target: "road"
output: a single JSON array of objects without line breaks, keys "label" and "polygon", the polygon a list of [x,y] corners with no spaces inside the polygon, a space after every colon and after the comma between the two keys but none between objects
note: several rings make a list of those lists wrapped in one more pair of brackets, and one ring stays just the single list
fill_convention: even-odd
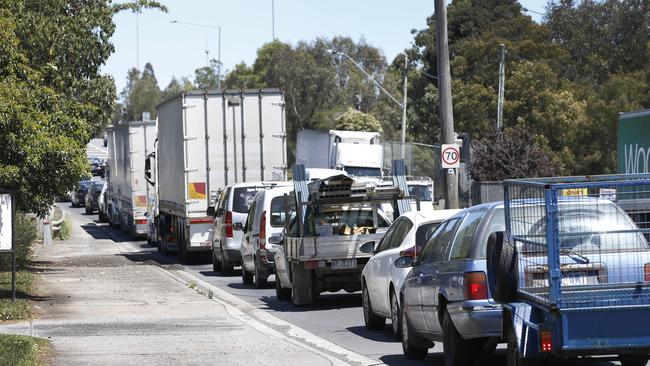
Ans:
[{"label": "road", "polygon": [[87,145],[87,158],[107,158],[108,156],[107,148],[104,147],[102,138],[97,138],[91,140]]},{"label": "road", "polygon": [[[173,264],[198,279],[216,287],[244,301],[254,307],[292,324],[345,349],[389,365],[419,365],[440,366],[444,365],[442,358],[442,343],[437,343],[425,361],[407,361],[403,356],[400,342],[393,339],[389,331],[389,323],[383,331],[367,331],[363,323],[360,293],[348,294],[344,292],[333,294],[323,294],[314,305],[306,307],[296,307],[287,302],[281,302],[276,299],[274,287],[274,276],[269,277],[269,289],[258,289],[248,286],[243,286],[240,275],[227,277],[214,273],[210,263],[179,266],[176,256],[163,256],[154,248],[148,247],[145,241],[134,241],[130,236],[97,221],[97,215],[85,216],[82,209],[72,208],[67,204],[61,203],[62,208],[69,214],[82,216],[89,224],[81,226],[96,239],[110,239],[119,244],[131,248],[138,260],[158,263],[162,266]],[[501,345],[495,355],[483,358],[478,364],[505,365],[505,355]],[[611,365],[616,363],[600,361],[596,362],[584,362],[590,365]],[[575,361],[567,364],[576,365]]]}]

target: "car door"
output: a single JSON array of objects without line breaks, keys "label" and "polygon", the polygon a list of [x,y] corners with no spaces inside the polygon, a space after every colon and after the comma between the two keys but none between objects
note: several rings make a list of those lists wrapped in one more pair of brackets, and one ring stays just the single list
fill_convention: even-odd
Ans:
[{"label": "car door", "polygon": [[399,222],[399,218],[387,231],[375,248],[373,257],[369,261],[366,267],[365,279],[371,302],[371,304],[375,304],[378,300],[377,290],[379,281],[376,276],[376,271],[377,273],[379,264],[378,261],[379,257],[377,255],[387,248],[393,235],[397,229]]},{"label": "car door", "polygon": [[425,331],[436,335],[441,333],[441,329],[437,321],[434,321],[438,313],[438,296],[440,284],[438,267],[440,263],[447,260],[452,242],[459,225],[464,217],[460,216],[448,220],[443,231],[436,237],[430,260],[422,266],[420,275],[421,279],[421,294],[423,315],[425,322]]},{"label": "car door", "polygon": [[424,247],[410,274],[407,277],[403,286],[403,308],[407,311],[409,322],[415,329],[422,331],[426,330],[426,324],[423,311],[422,293],[421,288],[424,272],[433,259],[433,255],[438,238],[447,226],[447,222],[443,222],[433,233]]},{"label": "car door", "polygon": [[255,231],[253,227],[254,218],[255,216],[256,203],[257,202],[253,201],[250,206],[244,226],[244,231],[242,240],[241,245],[241,250],[242,260],[245,264],[247,269],[251,271],[255,268],[252,266],[253,256],[253,248],[255,237]]}]

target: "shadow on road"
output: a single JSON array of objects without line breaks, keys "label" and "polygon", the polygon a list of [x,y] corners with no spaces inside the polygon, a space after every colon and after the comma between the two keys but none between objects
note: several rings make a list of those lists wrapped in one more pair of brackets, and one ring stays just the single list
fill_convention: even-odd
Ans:
[{"label": "shadow on road", "polygon": [[[433,366],[444,366],[444,361],[442,353],[430,353],[426,359],[422,360],[411,360],[407,359],[403,354],[386,355],[379,358],[384,364],[391,366],[416,366],[420,365]],[[493,365],[492,363],[486,363],[483,365]],[[505,359],[503,363],[505,365]],[[495,363],[497,365],[500,363]]]},{"label": "shadow on road", "polygon": [[357,326],[345,328],[349,331],[354,334],[367,339],[379,342],[394,343],[400,342],[392,336],[390,325],[390,321],[388,321],[384,329],[372,331],[367,329],[365,326]]},{"label": "shadow on road", "polygon": [[[289,301],[278,301],[275,296],[264,296],[260,297],[261,301],[266,304],[267,308],[280,312],[296,312],[317,311],[321,311],[337,309],[353,308],[356,307],[361,308],[361,295],[359,294],[338,293],[334,294],[325,293],[317,297],[312,305],[295,306]],[[246,288],[251,288],[250,286],[244,286],[240,283],[229,283],[228,287],[241,289]],[[269,282],[269,287],[274,289],[274,282]]]}]

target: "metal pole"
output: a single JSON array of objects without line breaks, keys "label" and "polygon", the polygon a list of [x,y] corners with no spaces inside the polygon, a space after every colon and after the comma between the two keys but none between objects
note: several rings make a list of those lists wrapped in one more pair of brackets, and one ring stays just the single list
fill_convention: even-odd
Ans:
[{"label": "metal pole", "polygon": [[217,74],[218,72],[217,89],[221,91],[221,26],[218,26],[218,65]]},{"label": "metal pole", "polygon": [[[447,23],[446,6],[444,0],[435,0],[436,31],[437,51],[438,81],[440,112],[440,118],[442,126],[442,139],[444,144],[451,144],[455,143],[451,88],[451,83],[447,34]],[[455,209],[459,207],[458,188],[458,179],[456,169],[448,169],[447,174],[444,174],[446,183],[446,208]]]},{"label": "metal pole", "polygon": [[408,57],[406,53],[404,55],[404,67],[403,74],[404,72],[403,85],[403,93],[402,112],[401,135],[401,158],[405,160],[406,159],[405,152],[406,133],[407,113],[407,81],[408,61]]},{"label": "metal pole", "polygon": [[272,0],[272,40],[275,41],[275,18],[274,13],[275,15],[274,6],[274,0]]},{"label": "metal pole", "polygon": [[11,252],[12,272],[12,301],[16,301],[16,271],[15,252],[13,251]]},{"label": "metal pole", "polygon": [[139,71],[140,60],[139,55],[139,15],[138,17],[139,11],[136,11],[136,61],[136,66]]},{"label": "metal pole", "polygon": [[497,131],[501,131],[503,120],[504,94],[505,67],[505,45],[500,43],[498,52],[499,54],[499,79],[498,100],[497,123]]}]

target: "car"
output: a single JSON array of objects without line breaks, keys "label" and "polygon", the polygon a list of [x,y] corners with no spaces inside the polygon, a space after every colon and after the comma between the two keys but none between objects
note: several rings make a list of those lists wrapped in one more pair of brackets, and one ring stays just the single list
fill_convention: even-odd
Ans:
[{"label": "car", "polygon": [[399,294],[402,306],[402,346],[406,358],[425,358],[434,341],[443,341],[443,357],[447,366],[472,364],[474,357],[482,353],[494,350],[501,338],[502,312],[501,306],[493,301],[487,283],[486,249],[488,238],[491,234],[505,230],[503,203],[498,202],[474,206],[463,210],[441,223],[428,240],[416,261],[410,256],[403,256],[394,261],[397,268],[412,268],[405,280]]},{"label": "car", "polygon": [[257,193],[253,202],[250,207],[247,219],[243,227],[243,238],[241,242],[242,268],[242,281],[246,284],[254,283],[257,288],[266,288],[268,276],[274,272],[274,264],[273,259],[281,240],[280,235],[285,225],[285,196],[293,192],[293,186],[282,186],[268,190],[264,190]]},{"label": "car", "polygon": [[249,182],[245,183],[237,183],[226,188],[222,193],[216,205],[212,234],[212,259],[214,272],[220,272],[225,275],[231,275],[233,272],[233,266],[241,264],[241,254],[240,249],[243,232],[234,228],[234,224],[242,224],[246,221],[248,214],[248,210],[257,192],[263,190],[278,186],[278,184],[289,184],[291,183],[267,182]]},{"label": "car", "polygon": [[84,202],[85,211],[86,215],[90,215],[96,210],[98,210],[99,206],[98,201],[99,203],[99,198],[104,188],[105,184],[104,180],[95,180],[90,183]]},{"label": "car", "polygon": [[361,280],[362,284],[362,300],[365,326],[369,329],[380,329],[384,327],[386,318],[391,319],[392,325],[392,332],[398,340],[401,335],[401,328],[400,321],[401,317],[399,297],[397,295],[411,268],[397,268],[393,263],[401,256],[410,255],[416,258],[430,235],[441,222],[460,211],[449,209],[448,210],[424,211],[411,211],[400,216],[391,226],[385,235],[375,248],[373,256],[363,269]]},{"label": "car", "polygon": [[104,184],[102,188],[101,192],[98,198],[98,210],[99,222],[103,222],[108,220],[107,212],[106,197],[106,191],[108,187],[108,184]]},{"label": "car", "polygon": [[85,197],[89,187],[91,183],[91,180],[82,180],[72,192],[71,197],[71,207],[82,207],[85,203]]}]

